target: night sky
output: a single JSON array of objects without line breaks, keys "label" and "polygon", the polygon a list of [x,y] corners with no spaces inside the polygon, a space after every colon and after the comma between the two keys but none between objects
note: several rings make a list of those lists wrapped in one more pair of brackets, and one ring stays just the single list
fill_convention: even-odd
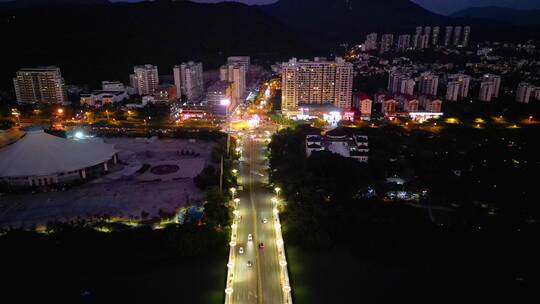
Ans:
[{"label": "night sky", "polygon": [[[421,5],[427,9],[440,14],[450,14],[459,10],[470,7],[491,6],[495,6],[508,7],[518,9],[540,9],[540,0],[410,0]],[[277,0],[227,0],[241,2],[248,4],[266,4],[279,1]],[[190,0],[196,2],[202,2],[211,3],[220,2],[223,0]],[[114,2],[137,2],[143,0],[108,0]],[[12,0],[0,0],[1,2],[14,1]],[[352,0],[355,1],[373,1],[371,0]]]}]

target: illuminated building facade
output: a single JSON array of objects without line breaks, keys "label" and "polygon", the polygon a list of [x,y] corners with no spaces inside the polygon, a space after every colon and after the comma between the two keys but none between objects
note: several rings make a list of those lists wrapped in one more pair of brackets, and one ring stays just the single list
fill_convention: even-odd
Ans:
[{"label": "illuminated building facade", "polygon": [[312,61],[304,60],[298,60],[294,58],[282,64],[282,111],[296,111],[299,104],[313,104],[318,105],[329,104],[344,110],[350,109],[352,96],[353,70],[353,64],[339,58],[334,61],[328,61],[323,58],[316,58]]},{"label": "illuminated building facade", "polygon": [[230,112],[234,109],[235,105],[233,98],[233,83],[228,81],[217,81],[208,88],[206,94],[207,104],[211,112],[215,117],[224,118],[228,116]]},{"label": "illuminated building facade", "polygon": [[221,66],[220,71],[220,81],[226,81],[231,82],[233,87],[232,94],[233,92],[232,99],[235,103],[239,103],[244,96],[246,91],[246,72],[245,65],[237,63],[232,63]]},{"label": "illuminated building facade", "polygon": [[67,102],[67,97],[62,76],[59,68],[54,66],[47,66],[49,67],[25,68],[21,69],[16,72],[16,76],[13,80],[17,101],[18,103],[31,104],[61,104]]},{"label": "illuminated building facade", "polygon": [[497,98],[499,95],[501,80],[500,76],[495,75],[491,74],[487,74],[482,77],[481,82],[479,96],[480,101],[489,102],[494,98]]},{"label": "illuminated building facade", "polygon": [[159,84],[158,67],[148,64],[140,66],[134,66],[134,74],[130,75],[131,84],[139,95],[152,95],[157,91]]},{"label": "illuminated building facade", "polygon": [[471,77],[467,75],[463,74],[453,74],[448,77],[449,80],[447,85],[446,100],[453,101],[461,100],[468,97],[470,82]]},{"label": "illuminated building facade", "polygon": [[195,62],[191,61],[173,67],[173,74],[177,97],[179,98],[183,95],[186,96],[187,102],[193,102],[198,101],[202,97],[204,92],[203,81],[203,67],[201,62]]}]

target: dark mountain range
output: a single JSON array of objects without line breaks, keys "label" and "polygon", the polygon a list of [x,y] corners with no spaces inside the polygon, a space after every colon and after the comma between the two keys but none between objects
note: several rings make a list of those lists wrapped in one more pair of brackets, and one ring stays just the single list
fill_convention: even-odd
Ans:
[{"label": "dark mountain range", "polygon": [[308,41],[317,41],[317,43],[329,43],[359,41],[366,34],[370,32],[388,33],[413,32],[415,27],[419,25],[442,24],[453,23],[453,19],[435,14],[408,0],[378,0],[374,1],[352,0],[282,0],[273,4],[261,6],[263,10],[287,26],[301,34]]},{"label": "dark mountain range", "polygon": [[450,15],[455,12],[473,7],[480,7],[493,6],[510,8],[523,10],[540,9],[540,1],[536,0],[412,0],[412,1],[421,5],[427,9],[440,14]]},{"label": "dark mountain range", "polygon": [[528,36],[530,32],[518,30],[503,24],[467,18],[452,18],[434,14],[407,0],[282,0],[271,5],[253,6],[230,2],[214,4],[205,4],[179,0],[166,0],[138,3],[109,3],[105,0],[20,0],[16,2],[0,4],[0,36],[3,40],[2,50],[3,68],[0,72],[0,88],[12,89],[11,79],[18,68],[40,65],[59,65],[68,83],[95,83],[107,79],[127,80],[133,65],[147,63],[158,64],[161,74],[170,74],[171,65],[187,60],[202,60],[207,68],[215,67],[223,62],[226,56],[247,54],[265,64],[293,56],[310,57],[315,54],[326,55],[337,49],[340,42],[357,43],[363,41],[368,32],[391,33],[413,33],[416,25],[473,25],[472,39],[509,38],[518,40]]},{"label": "dark mountain range", "polygon": [[465,9],[454,13],[450,16],[457,17],[469,17],[487,19],[518,25],[536,25],[540,24],[540,10],[519,10],[515,9],[492,6],[488,6],[486,7],[478,7]]},{"label": "dark mountain range", "polygon": [[11,79],[18,68],[40,65],[59,65],[68,83],[95,83],[107,79],[127,80],[128,75],[136,64],[152,63],[158,65],[161,74],[172,74],[172,66],[186,60],[202,60],[206,68],[215,67],[223,62],[230,55],[251,55],[261,60],[284,58],[309,51],[295,35],[277,21],[265,14],[256,7],[237,3],[202,4],[185,1],[173,3],[116,3],[105,5],[72,5],[52,8],[0,9],[0,36],[2,40],[2,69],[0,73],[0,88],[12,89]]}]

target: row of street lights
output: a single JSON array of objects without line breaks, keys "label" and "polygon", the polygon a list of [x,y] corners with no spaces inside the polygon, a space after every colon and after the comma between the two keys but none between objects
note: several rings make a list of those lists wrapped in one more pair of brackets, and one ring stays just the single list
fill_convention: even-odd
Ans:
[{"label": "row of street lights", "polygon": [[280,268],[280,275],[283,294],[283,303],[292,304],[292,299],[291,288],[288,274],[286,257],[283,238],[281,230],[281,226],[279,216],[279,194],[282,188],[276,187],[274,189],[276,196],[271,199],[273,206],[274,225],[276,237],[276,243],[278,252],[278,256]]},{"label": "row of street lights", "polygon": [[[229,244],[230,246],[229,257],[227,265],[228,270],[227,273],[227,279],[225,291],[226,296],[225,299],[225,304],[232,303],[232,296],[234,292],[233,284],[234,282],[234,268],[236,260],[237,231],[240,217],[240,213],[238,210],[238,206],[240,202],[240,199],[235,197],[238,189],[232,186],[229,190],[231,194],[232,202],[234,202],[233,207],[234,208],[233,213],[234,216],[233,223],[231,226],[231,240]],[[232,172],[235,177],[238,173],[238,170],[233,168]]]}]

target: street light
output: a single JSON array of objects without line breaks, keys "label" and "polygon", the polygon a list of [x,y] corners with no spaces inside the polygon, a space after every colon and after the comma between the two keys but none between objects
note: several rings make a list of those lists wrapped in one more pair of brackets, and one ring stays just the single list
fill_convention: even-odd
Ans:
[{"label": "street light", "polygon": [[234,198],[236,192],[236,188],[232,187],[229,189],[231,193],[233,198]]},{"label": "street light", "polygon": [[238,172],[238,170],[237,169],[233,169],[232,172],[235,176]]},{"label": "street light", "polygon": [[13,107],[12,112],[11,114],[17,119],[17,124],[20,125],[20,112],[15,108],[14,109]]},{"label": "street light", "polygon": [[61,115],[65,112],[64,111],[62,108],[58,108],[57,110],[57,114],[60,115]]}]

